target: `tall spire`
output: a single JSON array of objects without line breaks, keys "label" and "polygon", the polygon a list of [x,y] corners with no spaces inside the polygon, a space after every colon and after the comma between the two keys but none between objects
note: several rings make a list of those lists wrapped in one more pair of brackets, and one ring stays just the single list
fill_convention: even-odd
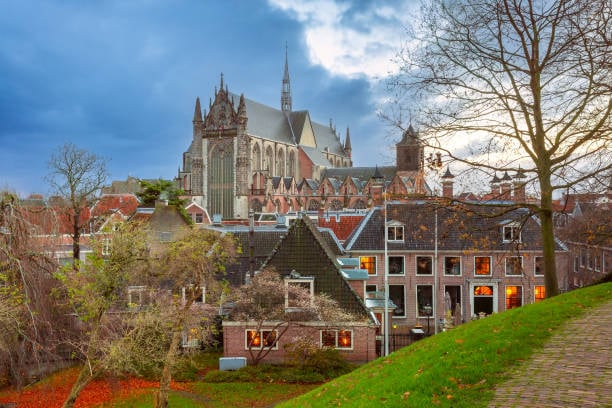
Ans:
[{"label": "tall spire", "polygon": [[286,43],[286,54],[283,79],[282,81],[281,102],[281,111],[291,112],[292,108],[292,100],[290,86],[290,82],[288,64],[288,47]]},{"label": "tall spire", "polygon": [[346,135],[344,149],[347,154],[349,158],[351,157],[352,149],[350,138],[349,126],[346,130]]},{"label": "tall spire", "polygon": [[193,122],[202,122],[202,113],[200,103],[200,99],[201,98],[197,97],[195,105],[195,108]]}]

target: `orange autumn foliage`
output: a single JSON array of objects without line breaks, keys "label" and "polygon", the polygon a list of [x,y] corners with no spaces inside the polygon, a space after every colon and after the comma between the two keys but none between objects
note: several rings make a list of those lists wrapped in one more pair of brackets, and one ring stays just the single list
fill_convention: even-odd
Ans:
[{"label": "orange autumn foliage", "polygon": [[[0,403],[17,403],[18,408],[36,408],[43,407],[54,408],[61,408],[65,399],[78,375],[78,369],[72,368],[61,372],[20,391],[11,390],[0,393]],[[86,408],[113,401],[118,398],[124,398],[148,392],[159,387],[159,382],[130,377],[121,379],[101,379],[91,382],[81,393],[76,401],[75,408]],[[171,389],[188,391],[190,385],[183,383],[171,382]]]}]

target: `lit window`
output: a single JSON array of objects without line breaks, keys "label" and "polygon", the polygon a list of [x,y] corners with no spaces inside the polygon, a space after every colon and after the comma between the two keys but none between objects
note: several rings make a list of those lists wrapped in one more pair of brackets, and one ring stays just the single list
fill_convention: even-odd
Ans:
[{"label": "lit window", "polygon": [[445,257],[444,259],[445,265],[445,269],[444,271],[445,275],[452,275],[457,276],[461,275],[461,257],[457,256],[454,256],[450,257]]},{"label": "lit window", "polygon": [[539,256],[536,256],[534,262],[534,275],[537,276],[543,276],[544,274],[544,261],[543,257]]},{"label": "lit window", "polygon": [[389,274],[398,275],[403,275],[404,273],[404,257],[402,256],[391,256],[388,258],[388,262]]},{"label": "lit window", "polygon": [[360,257],[360,263],[361,269],[365,269],[368,270],[368,274],[371,275],[376,275],[376,257]]},{"label": "lit window", "polygon": [[259,349],[263,348],[276,349],[278,348],[277,339],[277,330],[246,330],[245,335],[245,342],[246,340],[245,349]]},{"label": "lit window", "polygon": [[352,349],[352,331],[348,330],[321,330],[321,346],[325,347],[341,349]]},{"label": "lit window", "polygon": [[417,256],[416,259],[416,274],[419,275],[431,275],[432,273],[432,257],[430,256]]},{"label": "lit window", "polygon": [[505,265],[506,275],[516,276],[520,276],[522,273],[522,257],[518,256],[505,257]]},{"label": "lit window", "polygon": [[404,227],[401,225],[391,225],[387,227],[387,237],[388,241],[404,241]]},{"label": "lit window", "polygon": [[537,302],[541,301],[545,299],[545,295],[546,291],[545,290],[545,286],[535,286],[534,292],[535,294],[535,302]]},{"label": "lit window", "polygon": [[474,296],[493,296],[493,288],[490,286],[478,286],[474,287]]},{"label": "lit window", "polygon": [[433,299],[432,295],[433,291],[431,285],[417,285],[417,294],[418,316],[421,317],[427,317],[432,315],[432,309]]},{"label": "lit window", "polygon": [[480,257],[476,256],[478,257],[474,257],[475,269],[475,275],[480,276],[490,276],[491,274],[491,258],[489,257]]},{"label": "lit window", "polygon": [[200,340],[199,342],[200,335],[200,331],[196,328],[191,328],[184,331],[182,338],[182,346],[188,348],[200,347]]},{"label": "lit window", "polygon": [[520,231],[520,227],[516,225],[505,225],[507,226],[503,226],[503,238],[504,242],[520,242],[521,240]]},{"label": "lit window", "polygon": [[393,317],[405,317],[405,294],[404,285],[389,285],[389,298],[397,307],[393,310]]},{"label": "lit window", "polygon": [[509,310],[518,307],[522,306],[522,286],[506,286],[506,310]]}]

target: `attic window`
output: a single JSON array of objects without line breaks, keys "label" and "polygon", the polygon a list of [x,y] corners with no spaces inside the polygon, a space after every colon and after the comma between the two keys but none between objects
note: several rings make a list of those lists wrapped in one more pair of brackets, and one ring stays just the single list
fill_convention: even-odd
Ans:
[{"label": "attic window", "polygon": [[301,309],[308,303],[312,304],[314,295],[314,277],[300,277],[298,273],[293,273],[290,277],[285,279],[285,307],[288,309]]},{"label": "attic window", "polygon": [[196,224],[200,224],[203,223],[203,213],[195,213],[195,220],[194,220]]},{"label": "attic window", "polygon": [[512,223],[514,224],[504,225],[503,228],[503,242],[507,243],[510,242],[521,242],[520,226],[518,224]]},{"label": "attic window", "polygon": [[401,224],[393,221],[387,224],[387,240],[390,242],[404,242],[404,226]]}]

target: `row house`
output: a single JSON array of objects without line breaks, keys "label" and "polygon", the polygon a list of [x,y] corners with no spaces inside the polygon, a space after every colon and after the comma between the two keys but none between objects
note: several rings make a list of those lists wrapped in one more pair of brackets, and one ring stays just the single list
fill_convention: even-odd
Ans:
[{"label": "row house", "polygon": [[[524,209],[506,210],[507,207],[473,206],[440,206],[434,201],[415,201],[404,203],[392,202],[372,210],[345,242],[345,249],[350,256],[359,260],[360,268],[368,271],[368,279],[363,282],[366,298],[384,291],[385,272],[388,272],[389,298],[395,306],[391,317],[392,325],[397,332],[407,332],[415,326],[431,327],[431,332],[441,320],[450,315],[459,321],[465,321],[545,299],[545,289],[540,228],[537,220]],[[557,240],[556,255],[560,286],[563,291],[568,287],[568,257],[566,247]]]}]

